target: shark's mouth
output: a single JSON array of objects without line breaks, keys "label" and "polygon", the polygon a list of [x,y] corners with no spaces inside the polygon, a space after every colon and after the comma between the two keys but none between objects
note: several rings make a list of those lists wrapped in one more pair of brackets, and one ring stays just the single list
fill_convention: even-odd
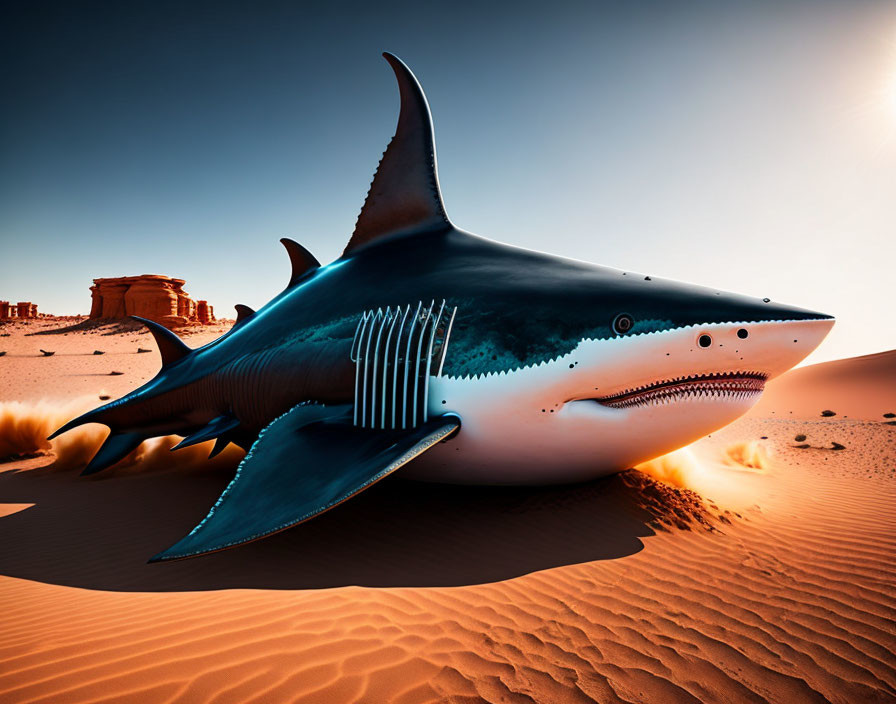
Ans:
[{"label": "shark's mouth", "polygon": [[599,403],[612,408],[628,408],[634,406],[665,403],[692,398],[716,398],[739,399],[761,394],[768,375],[756,372],[728,372],[722,373],[692,375],[656,382],[611,395],[593,399]]}]

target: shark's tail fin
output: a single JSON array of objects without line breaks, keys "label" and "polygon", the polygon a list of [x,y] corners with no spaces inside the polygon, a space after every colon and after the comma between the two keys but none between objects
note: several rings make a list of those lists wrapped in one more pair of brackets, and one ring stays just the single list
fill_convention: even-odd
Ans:
[{"label": "shark's tail fin", "polygon": [[108,424],[104,418],[106,414],[108,404],[87,412],[67,422],[48,436],[46,440],[51,441],[60,435],[80,426],[90,423]]},{"label": "shark's tail fin", "polygon": [[69,421],[51,434],[47,439],[51,440],[68,431],[89,423],[98,423],[107,425],[111,432],[82,473],[82,475],[92,474],[103,470],[117,463],[133,451],[146,439],[152,435],[148,433],[132,432],[123,432],[116,430],[116,425],[111,416],[115,406],[108,404],[87,412]]},{"label": "shark's tail fin", "polygon": [[[112,431],[82,474],[93,474],[114,465],[139,446],[142,441],[158,434],[151,431],[142,432],[140,426],[147,421],[141,387],[119,399],[89,411],[69,421],[52,433],[47,440],[52,440],[62,434],[78,427],[91,423],[105,424]],[[155,322],[135,316],[130,316],[145,325],[153,335],[157,343],[162,360],[162,370],[149,384],[156,384],[159,378],[169,367],[192,353],[191,349],[174,333]]]}]

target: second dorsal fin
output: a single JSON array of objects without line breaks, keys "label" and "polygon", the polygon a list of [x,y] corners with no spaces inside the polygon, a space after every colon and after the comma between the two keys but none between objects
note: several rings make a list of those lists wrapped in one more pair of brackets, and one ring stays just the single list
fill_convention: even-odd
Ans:
[{"label": "second dorsal fin", "polygon": [[286,249],[291,262],[291,274],[288,287],[292,286],[300,279],[311,270],[316,269],[320,267],[320,262],[304,247],[297,242],[288,238],[282,238],[280,241]]},{"label": "second dorsal fin", "polygon": [[237,315],[234,327],[249,320],[253,316],[255,315],[255,311],[248,306],[241,304],[236,304],[235,308]]},{"label": "second dorsal fin", "polygon": [[401,108],[395,135],[389,144],[381,160],[358,218],[353,235],[344,252],[348,254],[359,247],[380,238],[404,231],[425,230],[450,224],[444,209],[438,179],[432,120],[428,104],[420,84],[407,66],[394,55],[385,51],[383,55],[393,68],[399,85]]},{"label": "second dorsal fin", "polygon": [[175,333],[156,322],[137,316],[129,316],[142,323],[147,327],[154,337],[160,352],[163,367],[170,365],[191,353],[192,349],[183,342]]}]

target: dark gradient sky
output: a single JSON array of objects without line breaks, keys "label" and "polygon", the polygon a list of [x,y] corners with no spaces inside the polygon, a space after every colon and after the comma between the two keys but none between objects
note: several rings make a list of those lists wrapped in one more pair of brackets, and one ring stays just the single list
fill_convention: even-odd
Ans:
[{"label": "dark gradient sky", "polygon": [[442,185],[449,214],[458,226],[503,241],[623,268],[763,296],[836,314],[840,323],[814,360],[896,348],[892,290],[896,196],[896,2],[685,3],[385,3],[169,2],[6,3],[0,47],[3,103],[0,127],[0,299],[35,300],[48,313],[87,312],[91,278],[159,272],[185,278],[192,296],[209,299],[220,315],[231,315],[235,302],[258,307],[285,285],[289,265],[277,239],[293,236],[327,262],[339,255],[350,233],[380,155],[393,132],[399,100],[382,50],[400,55],[421,79],[434,111]]}]

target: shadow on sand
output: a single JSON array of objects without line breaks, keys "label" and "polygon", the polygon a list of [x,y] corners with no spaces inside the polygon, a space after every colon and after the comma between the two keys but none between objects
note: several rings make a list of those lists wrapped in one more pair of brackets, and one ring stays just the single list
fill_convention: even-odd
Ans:
[{"label": "shadow on sand", "polygon": [[120,319],[94,318],[79,321],[60,327],[26,333],[26,336],[37,336],[63,334],[99,330],[101,334],[107,336],[130,332],[139,332],[145,330],[144,325],[138,321],[127,318]]},{"label": "shadow on sand", "polygon": [[457,586],[503,580],[546,568],[627,556],[643,548],[640,538],[655,534],[647,524],[653,516],[638,503],[638,495],[619,475],[582,485],[548,488],[497,488],[448,486],[388,480],[306,524],[239,548],[185,561],[148,565],[145,560],[183,537],[204,515],[228,481],[226,474],[190,470],[87,478],[51,469],[0,472],[0,503],[27,503],[35,505],[0,519],[0,573],[12,577],[83,588],[120,591],[182,591],[238,588],[301,589],[355,585],[377,587]]}]

